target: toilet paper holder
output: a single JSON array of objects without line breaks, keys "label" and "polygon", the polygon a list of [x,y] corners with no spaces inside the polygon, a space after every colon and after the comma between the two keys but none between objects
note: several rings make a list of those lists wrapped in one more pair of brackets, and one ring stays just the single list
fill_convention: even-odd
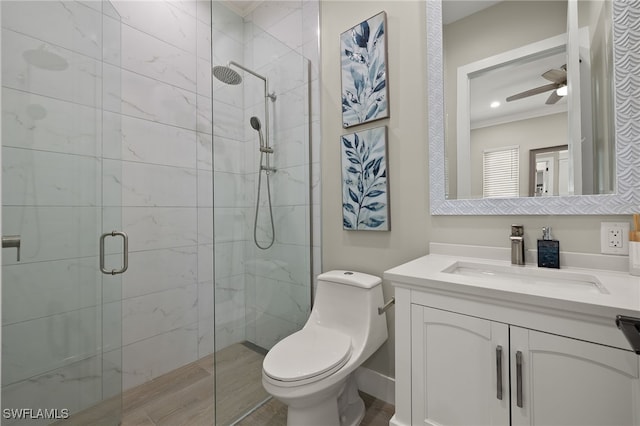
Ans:
[{"label": "toilet paper holder", "polygon": [[393,297],[381,307],[378,307],[378,314],[381,315],[387,311],[394,303],[395,305],[395,298]]}]

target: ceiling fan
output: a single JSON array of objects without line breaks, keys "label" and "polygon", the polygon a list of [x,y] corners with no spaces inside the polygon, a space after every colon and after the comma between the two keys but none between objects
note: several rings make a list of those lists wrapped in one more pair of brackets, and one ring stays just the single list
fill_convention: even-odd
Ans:
[{"label": "ceiling fan", "polygon": [[545,102],[548,106],[554,104],[562,98],[558,93],[557,89],[567,86],[567,69],[566,64],[558,69],[551,69],[542,74],[542,77],[552,82],[552,83],[538,87],[507,97],[505,101],[509,102],[521,99],[553,90],[553,91]]}]

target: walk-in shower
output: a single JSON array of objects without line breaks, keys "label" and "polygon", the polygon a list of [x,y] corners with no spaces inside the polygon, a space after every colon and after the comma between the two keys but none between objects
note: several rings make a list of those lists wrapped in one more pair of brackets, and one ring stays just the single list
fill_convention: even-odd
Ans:
[{"label": "walk-in shower", "polygon": [[[69,416],[70,424],[128,424],[140,421],[176,425],[191,423],[230,425],[268,398],[261,386],[261,360],[266,349],[302,327],[309,316],[311,295],[310,72],[307,58],[217,1],[186,2],[164,1],[6,1],[0,1],[2,32],[2,175],[2,232],[6,244],[0,268],[1,316],[1,408],[15,418],[2,418],[2,426],[45,426]],[[271,207],[267,214],[267,194],[262,193],[256,238],[263,246],[269,239],[268,213],[278,234],[269,251],[256,248],[252,236],[258,174],[269,171]],[[270,82],[231,63],[237,85],[222,83],[212,76],[212,65],[233,58]],[[125,274],[111,274],[125,260],[124,238],[104,238],[101,248],[100,236],[114,231],[128,234],[128,268]],[[101,249],[107,274],[100,272]]]},{"label": "walk-in shower", "polygon": [[[260,79],[264,82],[264,94],[265,136],[263,137],[262,127],[259,118],[255,116],[250,117],[250,124],[252,128],[258,132],[259,140],[260,157],[258,173],[258,181],[254,219],[253,234],[254,242],[257,247],[263,250],[267,250],[273,246],[276,238],[271,197],[270,180],[270,174],[277,171],[271,165],[269,154],[273,154],[274,152],[270,145],[269,114],[269,101],[275,102],[277,97],[274,93],[269,92],[268,82],[267,78],[246,67],[234,61],[229,61],[227,66],[214,66],[212,70],[214,77],[224,83],[231,85],[239,85],[242,81],[242,76],[231,67],[236,67]],[[270,240],[266,245],[261,245],[258,238],[258,220],[260,209],[260,200],[262,185],[262,171],[266,176],[266,185],[269,220],[271,229]]]}]

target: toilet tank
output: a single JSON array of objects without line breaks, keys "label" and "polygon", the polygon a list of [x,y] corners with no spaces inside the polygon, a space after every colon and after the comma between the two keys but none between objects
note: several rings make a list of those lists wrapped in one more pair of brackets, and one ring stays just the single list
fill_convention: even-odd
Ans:
[{"label": "toilet tank", "polygon": [[341,331],[352,336],[355,350],[362,349],[367,357],[373,353],[388,337],[386,314],[378,314],[378,308],[384,305],[382,290],[382,281],[380,277],[352,271],[334,270],[319,275],[314,303],[308,324],[311,323]]}]

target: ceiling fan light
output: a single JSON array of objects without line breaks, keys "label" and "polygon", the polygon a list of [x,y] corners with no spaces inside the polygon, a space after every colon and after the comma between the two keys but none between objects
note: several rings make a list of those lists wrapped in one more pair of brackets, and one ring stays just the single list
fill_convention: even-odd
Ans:
[{"label": "ceiling fan light", "polygon": [[496,108],[500,106],[500,102],[496,101],[492,101],[494,102],[491,102],[490,107],[492,108]]},{"label": "ceiling fan light", "polygon": [[568,92],[568,89],[566,85],[564,86],[562,86],[557,89],[556,92],[558,96],[567,96]]}]

